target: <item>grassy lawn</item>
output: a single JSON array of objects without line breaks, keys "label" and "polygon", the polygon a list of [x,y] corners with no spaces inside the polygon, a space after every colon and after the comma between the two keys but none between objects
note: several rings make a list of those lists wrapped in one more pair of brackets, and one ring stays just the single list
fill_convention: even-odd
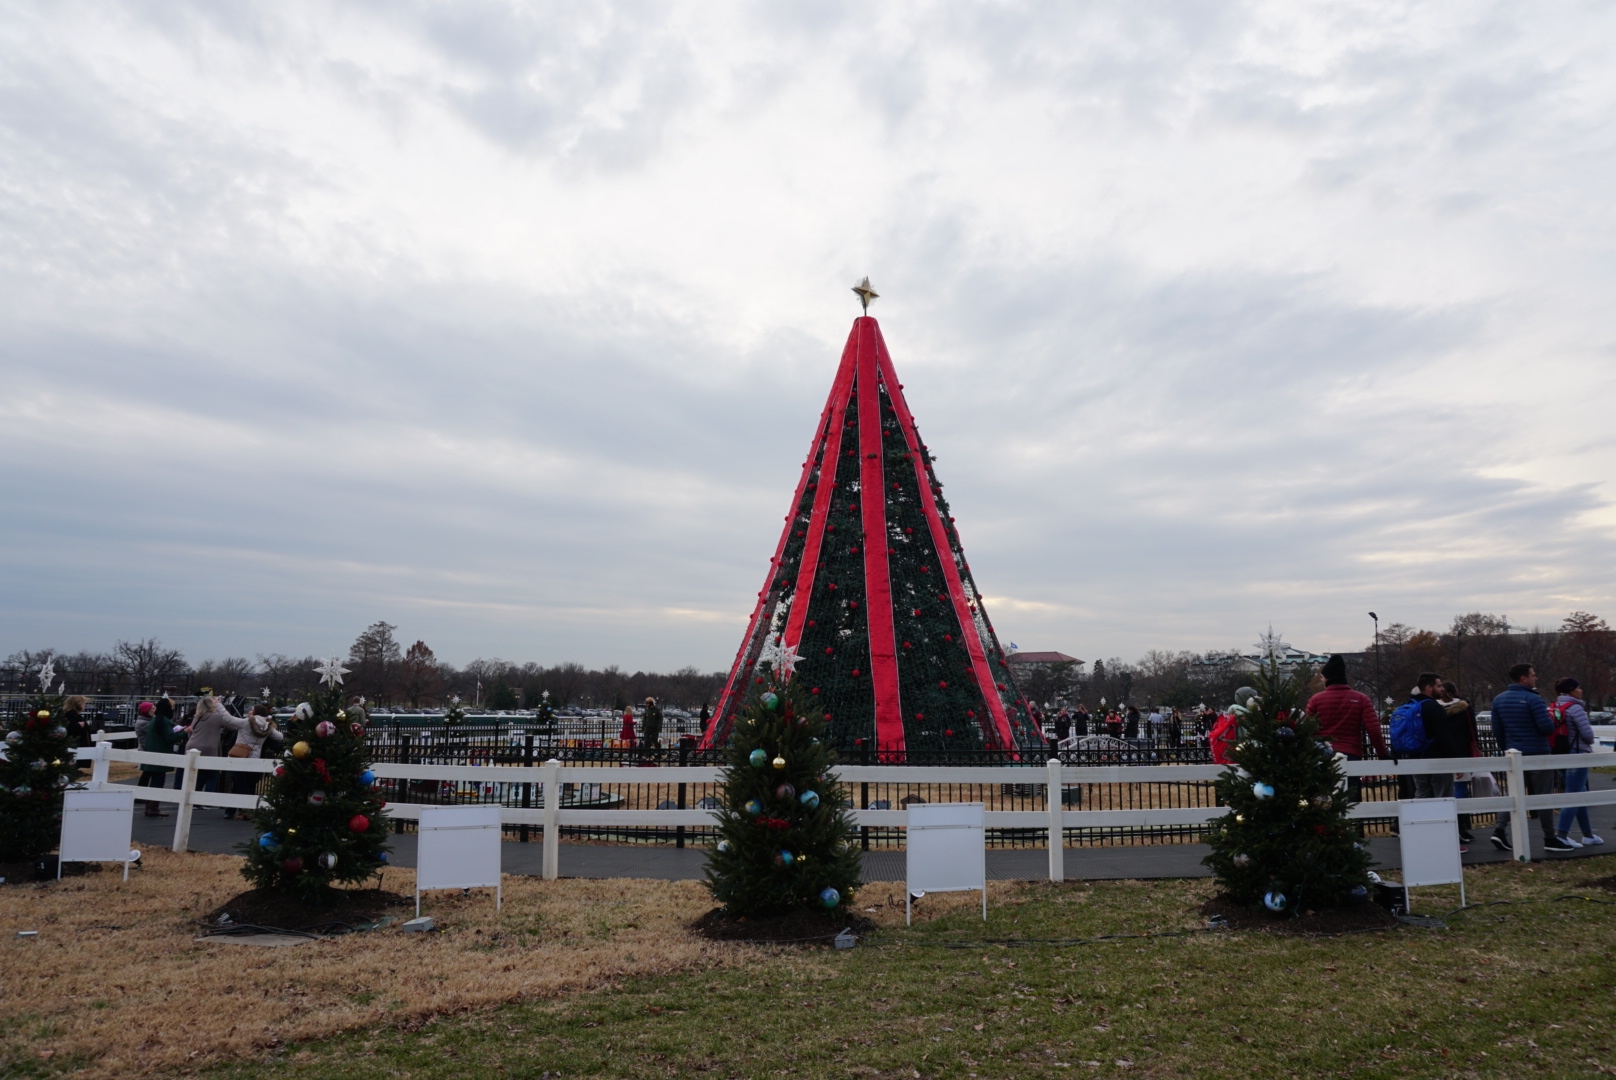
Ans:
[{"label": "grassy lawn", "polygon": [[[405,1025],[373,1028],[209,1070],[211,1077],[523,1077],[808,1076],[999,1077],[1099,1075],[1229,1077],[1585,1076],[1616,1072],[1616,905],[1554,898],[1573,892],[1606,901],[1616,897],[1586,883],[1616,871],[1610,859],[1474,868],[1468,876],[1471,903],[1514,902],[1468,911],[1440,930],[1412,929],[1314,940],[1232,930],[1071,944],[1073,938],[1199,929],[1209,882],[1030,884],[999,890],[985,926],[970,896],[928,898],[915,928],[901,925],[901,895],[882,898],[881,932],[852,951],[778,950],[736,967],[615,981],[609,988]],[[1416,897],[1416,911],[1435,914],[1457,905],[1457,890],[1428,889]]]}]

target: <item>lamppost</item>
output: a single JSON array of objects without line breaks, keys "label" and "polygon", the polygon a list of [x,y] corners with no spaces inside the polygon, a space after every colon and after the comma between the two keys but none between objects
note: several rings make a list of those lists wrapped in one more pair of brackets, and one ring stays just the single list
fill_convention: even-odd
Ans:
[{"label": "lamppost", "polygon": [[1463,683],[1462,664],[1462,650],[1465,637],[1467,633],[1467,629],[1461,627],[1455,631],[1455,644],[1456,662],[1455,666],[1456,692],[1462,692]]},{"label": "lamppost", "polygon": [[1367,615],[1374,621],[1375,682],[1377,705],[1377,713],[1379,710],[1378,701],[1381,696],[1381,678],[1378,627],[1378,614],[1370,610]]}]

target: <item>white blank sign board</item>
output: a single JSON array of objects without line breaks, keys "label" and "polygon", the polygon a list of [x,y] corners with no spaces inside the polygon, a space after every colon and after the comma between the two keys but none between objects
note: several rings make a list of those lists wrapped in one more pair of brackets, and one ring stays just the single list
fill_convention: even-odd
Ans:
[{"label": "white blank sign board", "polygon": [[416,915],[420,914],[420,892],[424,889],[493,887],[496,891],[496,908],[502,904],[500,806],[464,806],[459,807],[424,807],[420,810],[416,894]]},{"label": "white blank sign board", "polygon": [[128,867],[133,855],[131,845],[135,791],[131,787],[123,790],[97,791],[70,790],[64,793],[62,828],[58,859],[58,878],[64,862],[120,862],[124,864],[124,881],[128,876]]},{"label": "white blank sign board", "polygon": [[980,803],[916,804],[908,808],[906,847],[906,924],[910,918],[912,899],[930,892],[982,890],[983,920],[987,915],[985,884],[985,830],[984,805]]},{"label": "white blank sign board", "polygon": [[1456,801],[1452,798],[1401,800],[1399,810],[1399,826],[1403,884],[1405,892],[1405,910],[1410,907],[1407,889],[1418,886],[1457,883],[1461,886],[1461,905],[1464,905],[1464,881],[1459,839]]}]

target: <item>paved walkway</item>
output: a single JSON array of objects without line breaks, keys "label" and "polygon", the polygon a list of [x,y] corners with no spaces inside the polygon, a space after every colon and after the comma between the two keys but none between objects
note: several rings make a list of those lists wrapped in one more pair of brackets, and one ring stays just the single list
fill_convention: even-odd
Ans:
[{"label": "paved walkway", "polygon": [[[1068,848],[1065,854],[1065,875],[1068,880],[1163,879],[1211,876],[1201,862],[1210,849],[1201,843]],[[560,847],[559,870],[563,877],[603,878],[624,877],[670,880],[701,880],[706,852],[698,847],[685,848],[565,843]],[[255,833],[249,823],[223,819],[221,810],[201,807],[194,812],[190,840],[191,850],[216,853],[235,853],[236,845],[250,840]],[[994,880],[1045,880],[1049,869],[1047,848],[987,850],[987,876]],[[502,869],[509,874],[541,876],[544,843],[502,843]],[[1612,839],[1606,845],[1563,854],[1544,854],[1536,822],[1532,828],[1534,858],[1582,858],[1616,852],[1616,828],[1609,808],[1597,808],[1594,824]],[[904,852],[895,850],[873,850],[864,856],[864,881],[900,881],[904,879]],[[170,845],[173,837],[173,818],[150,819],[137,812],[134,829],[135,846],[154,847]],[[1370,848],[1380,870],[1400,868],[1400,848],[1395,836],[1371,839]],[[1510,853],[1494,849],[1482,834],[1463,858],[1466,866],[1509,861]],[[413,868],[416,857],[416,835],[410,833],[393,835],[391,863]]]}]

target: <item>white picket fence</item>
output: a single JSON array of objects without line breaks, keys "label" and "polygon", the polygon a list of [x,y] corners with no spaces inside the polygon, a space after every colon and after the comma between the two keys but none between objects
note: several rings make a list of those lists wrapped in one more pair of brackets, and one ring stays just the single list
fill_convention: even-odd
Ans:
[{"label": "white picket fence", "polygon": [[[1124,784],[1214,780],[1224,771],[1221,765],[1190,765],[1075,767],[1051,759],[1043,769],[1010,769],[994,766],[936,767],[886,766],[840,766],[832,774],[844,786],[863,782],[944,785],[1040,784],[1046,786],[1046,810],[986,812],[986,828],[1038,829],[1056,837],[1073,828],[1135,828],[1202,825],[1227,812],[1218,806],[1086,811],[1063,808],[1062,787],[1083,784]],[[500,807],[501,824],[543,827],[543,876],[557,877],[561,826],[661,827],[711,827],[717,814],[705,809],[574,809],[561,807],[562,785],[714,784],[721,773],[715,766],[631,767],[566,766],[554,759],[537,766],[475,766],[375,763],[370,768],[381,779],[536,785],[537,807]],[[1512,749],[1504,757],[1342,762],[1347,776],[1413,775],[1489,771],[1506,776],[1509,795],[1457,800],[1460,814],[1510,812],[1513,849],[1520,861],[1530,861],[1527,811],[1568,806],[1616,806],[1616,789],[1575,794],[1526,795],[1525,772],[1616,764],[1616,754],[1525,757]],[[183,771],[180,788],[140,788],[137,798],[176,804],[173,851],[187,851],[193,811],[197,806],[249,810],[257,808],[257,796],[196,790],[199,771],[271,773],[277,761],[203,756],[193,750],[183,756],[123,749],[101,742],[78,751],[78,759],[92,763],[91,791],[108,787],[109,766],[114,762],[163,765]],[[857,826],[905,827],[907,809],[857,809],[850,811]],[[1359,802],[1348,814],[1355,818],[1386,818],[1398,815],[1397,801]],[[1066,848],[1054,843],[1048,850],[1049,880],[1064,881]],[[424,804],[389,802],[386,810],[393,818],[418,819]]]}]

